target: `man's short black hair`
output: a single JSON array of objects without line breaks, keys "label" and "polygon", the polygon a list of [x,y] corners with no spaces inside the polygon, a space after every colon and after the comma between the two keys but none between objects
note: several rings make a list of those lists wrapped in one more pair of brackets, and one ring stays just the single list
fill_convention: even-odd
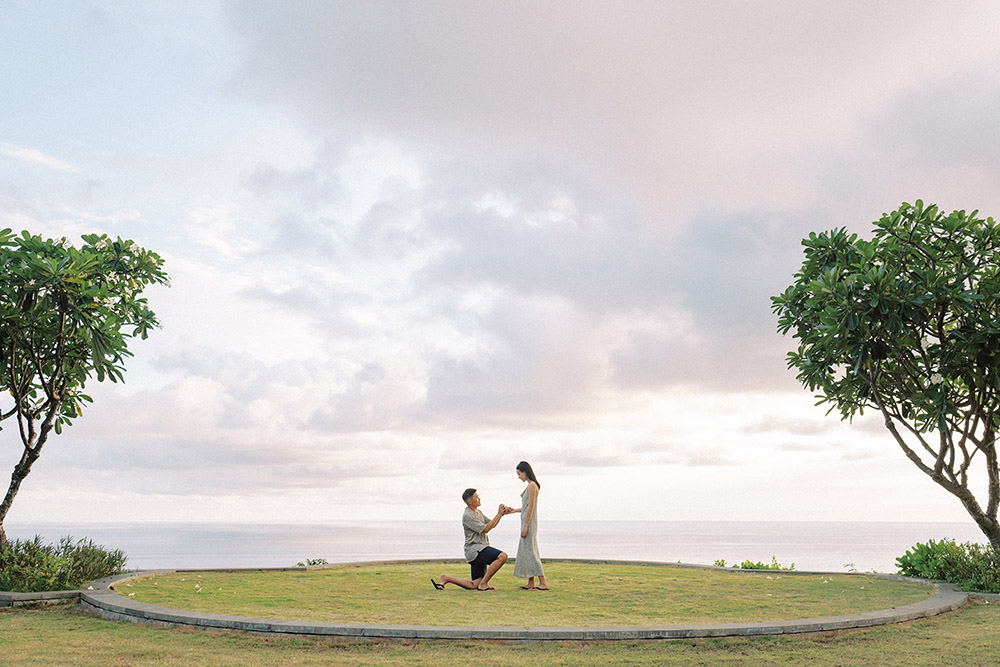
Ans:
[{"label": "man's short black hair", "polygon": [[463,492],[462,497],[463,501],[467,503],[470,498],[478,491],[474,488],[468,488]]}]

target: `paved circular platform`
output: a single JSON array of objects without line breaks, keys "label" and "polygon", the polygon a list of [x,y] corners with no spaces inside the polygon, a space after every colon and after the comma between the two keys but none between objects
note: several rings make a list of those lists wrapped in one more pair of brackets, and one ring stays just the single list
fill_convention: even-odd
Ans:
[{"label": "paved circular platform", "polygon": [[[225,615],[169,608],[136,601],[115,593],[114,586],[127,580],[150,575],[177,572],[195,572],[199,570],[157,570],[129,573],[96,581],[86,590],[80,591],[80,602],[87,611],[102,618],[168,626],[180,626],[274,634],[362,638],[418,639],[584,640],[678,639],[739,636],[759,636],[837,631],[897,623],[933,616],[960,608],[968,601],[968,595],[950,584],[929,582],[937,588],[935,594],[919,602],[889,609],[840,616],[763,622],[654,626],[553,627],[493,626],[489,627],[388,625],[295,621]],[[641,564],[674,567],[712,568],[706,566],[665,563],[572,559],[573,562],[609,564]],[[302,568],[249,568],[255,572],[265,569],[301,571]],[[831,573],[783,571],[783,575]],[[346,563],[337,565],[350,566],[375,563]],[[378,561],[379,565],[400,561]],[[717,568],[729,571],[741,571],[728,568]],[[867,574],[863,576],[893,576]],[[202,571],[221,571],[217,568]]]}]

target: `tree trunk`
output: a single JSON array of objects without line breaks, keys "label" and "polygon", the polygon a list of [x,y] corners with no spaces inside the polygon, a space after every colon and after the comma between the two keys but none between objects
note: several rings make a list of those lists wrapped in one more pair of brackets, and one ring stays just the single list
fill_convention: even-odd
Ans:
[{"label": "tree trunk", "polygon": [[1000,554],[1000,524],[995,518],[988,515],[979,508],[978,503],[973,502],[972,505],[963,497],[956,494],[963,503],[969,513],[986,536],[994,549]]},{"label": "tree trunk", "polygon": [[987,529],[983,528],[989,539],[991,544],[996,552],[1000,554],[1000,529],[996,529],[988,532]]},{"label": "tree trunk", "polygon": [[26,450],[21,460],[15,467],[11,477],[11,482],[6,495],[0,505],[0,547],[6,542],[6,537],[3,528],[3,523],[23,480],[27,475],[37,455],[33,459],[29,457],[30,450]]},{"label": "tree trunk", "polygon": [[[42,449],[47,440],[48,436],[53,429],[62,400],[58,398],[50,403],[32,446],[33,420],[29,417],[27,434],[22,426],[21,434],[24,448],[21,458],[15,466],[11,476],[11,480],[7,493],[0,505],[0,545],[6,540],[2,527],[4,521],[22,482],[30,472],[31,468],[40,455]],[[64,386],[59,386],[60,396]]]},{"label": "tree trunk", "polygon": [[990,542],[994,549],[1000,552],[1000,526],[995,515],[991,515],[984,511],[978,501],[967,486],[948,482],[941,474],[931,474],[930,477],[940,486],[953,495],[959,500]]},{"label": "tree trunk", "polygon": [[34,462],[38,459],[43,442],[41,437],[35,448],[25,448],[20,460],[15,466],[11,476],[11,481],[7,492],[0,506],[0,546],[7,540],[3,528],[3,523],[23,480],[29,473]]},{"label": "tree trunk", "polygon": [[892,417],[886,409],[879,396],[875,396],[879,407],[885,419],[885,425],[908,459],[936,483],[954,496],[959,500],[987,538],[995,550],[1000,552],[1000,523],[997,519],[996,510],[998,506],[997,497],[1000,491],[995,470],[997,459],[995,448],[992,444],[986,451],[986,462],[990,485],[988,510],[984,511],[981,505],[967,486],[948,480],[942,472],[924,463],[919,454],[909,447],[899,432]]}]

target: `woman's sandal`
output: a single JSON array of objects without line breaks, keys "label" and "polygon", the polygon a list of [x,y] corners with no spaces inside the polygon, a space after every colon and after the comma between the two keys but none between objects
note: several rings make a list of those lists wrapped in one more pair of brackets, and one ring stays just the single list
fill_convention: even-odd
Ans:
[{"label": "woman's sandal", "polygon": [[521,586],[518,588],[521,590],[536,590],[536,588],[535,587]]},{"label": "woman's sandal", "polygon": [[440,590],[444,590],[445,586],[432,578],[431,577],[431,581],[435,588],[435,589]]}]

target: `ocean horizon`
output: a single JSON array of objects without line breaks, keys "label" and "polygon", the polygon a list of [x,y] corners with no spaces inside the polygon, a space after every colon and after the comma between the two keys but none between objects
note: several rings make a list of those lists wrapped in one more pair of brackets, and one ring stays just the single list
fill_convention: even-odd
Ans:
[{"label": "ocean horizon", "polygon": [[[731,566],[746,560],[769,563],[774,559],[784,567],[828,572],[865,571],[895,573],[896,559],[916,543],[945,538],[983,543],[986,539],[974,523],[911,522],[763,521],[583,521],[555,520],[540,523],[538,542],[542,558],[584,558],[711,564],[721,559]],[[31,539],[37,535],[52,543],[63,537],[86,538],[109,549],[121,549],[128,557],[128,569],[156,569],[289,567],[310,559],[323,559],[330,563],[429,558],[462,559],[463,532],[458,521],[348,521],[319,524],[131,523],[67,522],[10,522],[4,526],[9,539]],[[491,544],[515,556],[518,523],[502,523],[490,533]]]}]

